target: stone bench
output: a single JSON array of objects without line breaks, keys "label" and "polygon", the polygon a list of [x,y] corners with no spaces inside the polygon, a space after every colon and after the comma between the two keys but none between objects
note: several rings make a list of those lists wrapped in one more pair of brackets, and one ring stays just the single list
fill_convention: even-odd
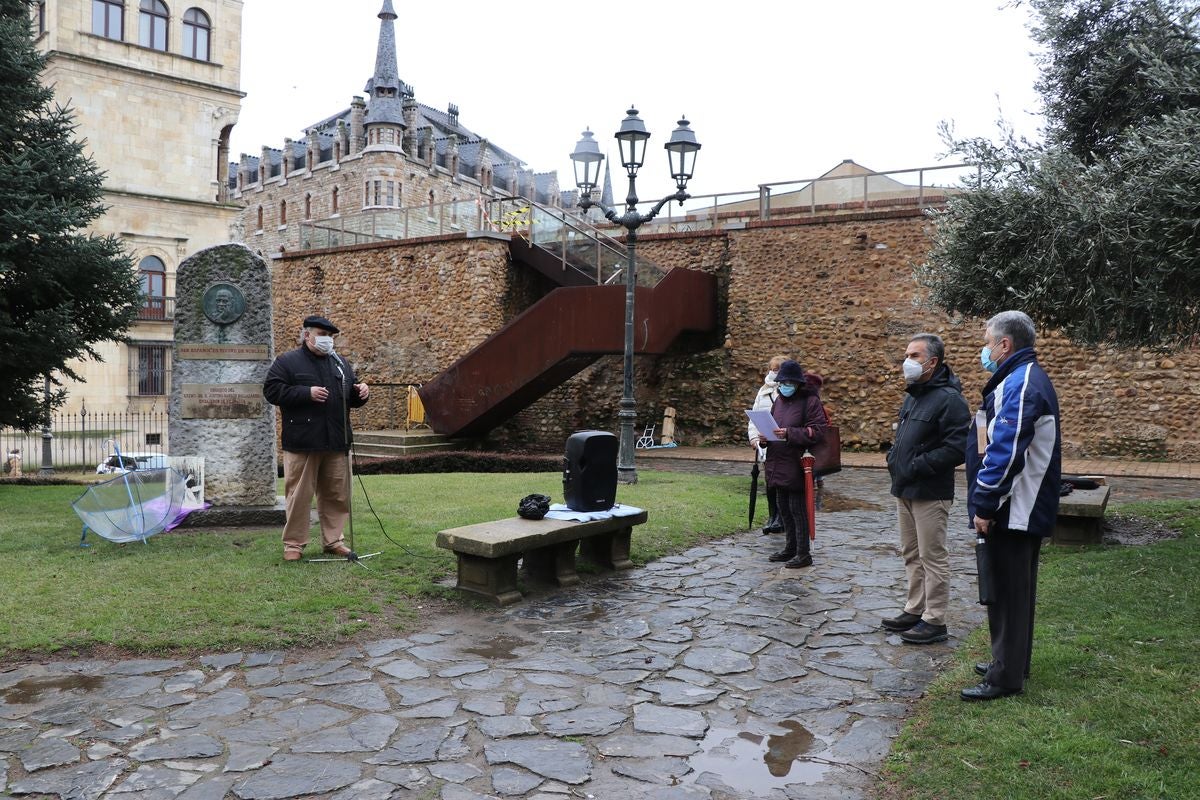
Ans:
[{"label": "stone bench", "polygon": [[1076,489],[1061,498],[1052,541],[1056,544],[1099,544],[1102,540],[1102,523],[1111,488],[1106,484],[1094,489]]},{"label": "stone bench", "polygon": [[457,557],[457,589],[483,596],[501,606],[518,602],[522,596],[517,587],[517,562],[522,559],[524,568],[532,577],[566,586],[579,582],[575,567],[576,545],[589,561],[606,568],[618,570],[632,568],[629,558],[632,527],[647,521],[647,511],[634,515],[583,522],[551,519],[531,520],[516,517],[444,530],[437,534],[436,546],[455,552]]}]

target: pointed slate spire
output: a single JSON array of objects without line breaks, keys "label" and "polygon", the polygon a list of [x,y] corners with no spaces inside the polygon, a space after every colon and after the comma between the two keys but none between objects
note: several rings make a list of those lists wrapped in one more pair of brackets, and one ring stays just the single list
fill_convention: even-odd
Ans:
[{"label": "pointed slate spire", "polygon": [[605,160],[605,172],[600,202],[605,206],[609,208],[613,208],[613,194],[611,178],[609,167],[610,160]]},{"label": "pointed slate spire", "polygon": [[397,17],[392,5],[392,0],[383,0],[382,10],[377,15],[380,20],[380,29],[374,75],[368,81],[365,88],[368,98],[367,124],[385,122],[404,126],[401,103],[404,96],[411,96],[411,90],[398,76],[396,43],[394,23]]}]

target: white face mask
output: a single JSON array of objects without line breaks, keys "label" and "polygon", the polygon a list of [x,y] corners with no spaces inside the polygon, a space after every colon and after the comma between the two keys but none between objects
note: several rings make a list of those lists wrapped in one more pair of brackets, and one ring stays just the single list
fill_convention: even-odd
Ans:
[{"label": "white face mask", "polygon": [[327,355],[333,352],[334,348],[334,340],[332,336],[324,335],[316,335],[313,340],[313,345],[315,349],[323,355]]},{"label": "white face mask", "polygon": [[912,384],[918,381],[924,373],[925,366],[914,359],[906,358],[903,363],[902,368],[906,383]]},{"label": "white face mask", "polygon": [[775,383],[777,376],[777,370],[769,370],[765,377],[765,383]]}]

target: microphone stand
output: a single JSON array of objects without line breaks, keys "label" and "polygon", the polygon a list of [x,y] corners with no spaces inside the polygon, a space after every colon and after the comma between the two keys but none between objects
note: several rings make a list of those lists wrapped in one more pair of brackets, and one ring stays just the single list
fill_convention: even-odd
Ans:
[{"label": "microphone stand", "polygon": [[346,447],[347,459],[348,489],[347,495],[348,517],[347,521],[349,552],[344,558],[327,558],[309,559],[310,562],[332,562],[345,560],[369,569],[362,561],[381,554],[382,551],[360,555],[355,551],[353,521],[353,459],[352,444],[350,439],[349,402],[349,391],[355,389],[352,381],[353,375],[351,371],[351,382],[347,384],[347,379],[342,367],[342,360],[336,353],[331,351],[330,356],[334,359],[333,363],[339,375],[342,399],[344,445]]}]

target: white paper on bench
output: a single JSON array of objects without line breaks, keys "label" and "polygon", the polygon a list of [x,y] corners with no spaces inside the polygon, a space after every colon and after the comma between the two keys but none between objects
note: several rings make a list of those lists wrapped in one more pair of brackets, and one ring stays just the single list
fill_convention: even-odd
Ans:
[{"label": "white paper on bench", "polygon": [[641,514],[644,509],[620,504],[616,504],[607,510],[591,512],[571,510],[567,505],[559,503],[551,504],[549,512],[545,516],[546,518],[562,520],[570,520],[583,522]]}]

